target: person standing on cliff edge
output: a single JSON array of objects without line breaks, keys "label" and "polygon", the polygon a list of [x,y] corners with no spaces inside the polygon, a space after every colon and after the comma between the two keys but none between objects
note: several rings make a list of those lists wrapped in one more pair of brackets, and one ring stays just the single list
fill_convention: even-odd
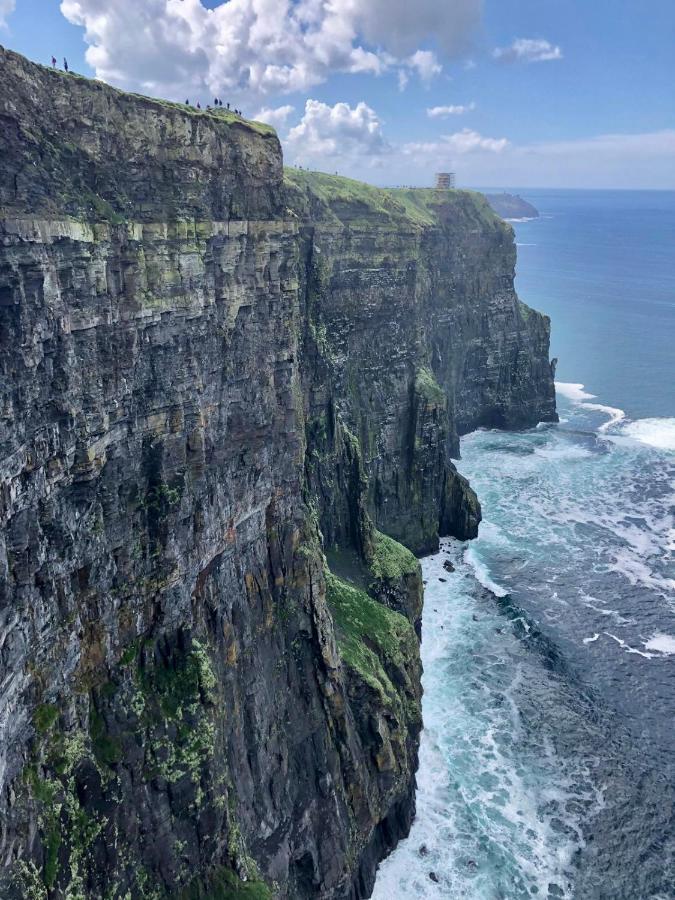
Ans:
[{"label": "person standing on cliff edge", "polygon": [[67,60],[64,56],[64,70],[65,72],[69,72],[69,69]]},{"label": "person standing on cliff edge", "polygon": [[53,68],[55,68],[57,64],[57,62],[56,57],[52,56],[51,59],[51,63]]}]

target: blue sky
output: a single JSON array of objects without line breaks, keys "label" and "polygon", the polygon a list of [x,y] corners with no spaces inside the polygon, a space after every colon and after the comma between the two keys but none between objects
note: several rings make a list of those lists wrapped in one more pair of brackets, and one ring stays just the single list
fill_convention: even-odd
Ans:
[{"label": "blue sky", "polygon": [[435,168],[454,168],[462,185],[675,188],[675,1],[667,0],[499,0],[235,0],[63,0],[0,0],[0,42],[40,62],[66,55],[72,68],[123,87],[177,99],[207,102],[215,92],[252,116],[260,114],[278,128],[287,161],[385,183],[426,184]]}]

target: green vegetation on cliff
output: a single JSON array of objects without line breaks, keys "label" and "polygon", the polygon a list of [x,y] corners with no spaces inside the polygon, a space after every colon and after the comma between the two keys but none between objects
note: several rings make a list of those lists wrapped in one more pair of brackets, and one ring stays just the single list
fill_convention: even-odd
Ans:
[{"label": "green vegetation on cliff", "polygon": [[421,188],[382,188],[337,175],[285,167],[284,177],[289,205],[300,218],[331,219],[356,226],[377,220],[379,224],[395,227],[420,227],[438,225],[440,216],[446,216],[455,208],[469,211],[478,219],[491,224],[500,223],[482,195],[475,192],[461,190],[443,191]]},{"label": "green vegetation on cliff", "polygon": [[268,887],[264,882],[257,880],[242,881],[234,872],[228,869],[220,868],[206,882],[199,878],[180,894],[180,900],[271,900],[272,894]]},{"label": "green vegetation on cliff", "polygon": [[447,401],[446,393],[438,383],[432,371],[428,367],[423,367],[418,370],[415,381],[415,390],[418,396],[422,398],[430,405],[444,407]]},{"label": "green vegetation on cliff", "polygon": [[[4,119],[0,134],[0,307],[7,327],[0,351],[0,405],[14,416],[5,440],[3,486],[9,542],[0,552],[14,616],[5,646],[12,716],[4,723],[8,750],[0,808],[8,864],[0,869],[0,897],[10,900],[113,899],[266,900],[270,894],[302,900],[369,893],[379,859],[410,828],[421,718],[419,644],[422,584],[416,559],[389,534],[420,553],[436,549],[439,533],[473,537],[479,517],[477,500],[447,457],[458,433],[480,425],[539,421],[548,395],[548,325],[536,313],[514,315],[513,244],[507,225],[482,223],[483,201],[466,191],[387,190],[328,175],[288,170],[284,187],[280,144],[265,125],[258,129],[228,114],[122,94],[99,83],[46,70],[0,48]],[[44,338],[45,322],[62,322],[57,341]],[[332,571],[325,592],[320,534]],[[453,389],[446,401],[430,367]]]},{"label": "green vegetation on cliff", "polygon": [[472,213],[479,222],[490,225],[502,224],[492,210],[484,196],[480,192],[466,190],[438,191],[432,188],[396,188],[388,190],[394,199],[405,208],[410,217],[425,218],[424,224],[437,224],[440,211],[448,211],[455,207],[460,207]]},{"label": "green vegetation on cliff", "polygon": [[[263,135],[276,135],[276,130],[269,124],[245,118],[224,107],[198,109],[193,105],[123,90],[100,80],[76,73],[71,70],[65,72],[60,69],[52,68],[31,62],[30,67],[39,70],[44,78],[56,80],[61,78],[66,86],[71,83],[80,84],[85,83],[89,89],[111,97],[116,97],[177,111],[191,116],[215,118],[229,125],[243,126]],[[22,59],[19,55],[10,50],[0,47],[2,52],[18,60]]]},{"label": "green vegetation on cliff", "polygon": [[373,557],[370,569],[375,578],[393,581],[409,576],[420,574],[420,565],[413,553],[401,544],[381,532],[375,531],[373,539]]},{"label": "green vegetation on cliff", "polygon": [[371,598],[363,591],[328,572],[326,574],[328,603],[338,629],[338,643],[343,662],[378,694],[385,705],[397,707],[400,703],[410,717],[417,718],[420,713],[418,703],[410,707],[409,699],[398,683],[409,682],[409,673],[418,649],[417,637],[408,619]]}]

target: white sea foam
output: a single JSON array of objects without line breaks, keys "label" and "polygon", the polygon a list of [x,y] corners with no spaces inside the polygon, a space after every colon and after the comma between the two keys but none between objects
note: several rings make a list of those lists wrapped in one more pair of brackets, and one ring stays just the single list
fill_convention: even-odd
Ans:
[{"label": "white sea foam", "polygon": [[497,597],[501,598],[508,594],[507,590],[492,580],[488,568],[478,557],[472,546],[465,551],[464,560],[472,569],[476,578],[483,587],[490,591]]},{"label": "white sea foam", "polygon": [[591,637],[587,637],[583,639],[583,644],[588,644],[593,643],[597,641],[599,637],[599,633],[593,633],[595,634]]},{"label": "white sea foam", "polygon": [[595,398],[597,396],[583,390],[584,385],[580,383],[575,383],[555,382],[555,390],[561,395],[573,401],[578,402]]},{"label": "white sea foam", "polygon": [[675,637],[661,633],[657,633],[644,644],[646,650],[653,650],[666,655],[675,655]]},{"label": "white sea foam", "polygon": [[675,418],[647,418],[627,423],[622,427],[622,433],[642,443],[659,449],[675,451]]},{"label": "white sea foam", "polygon": [[604,634],[612,639],[627,653],[637,655],[647,659],[654,659],[655,654],[639,650],[629,645],[627,642],[613,634],[605,631]]},{"label": "white sea foam", "polygon": [[[492,606],[477,599],[475,583],[462,559],[467,553],[458,545],[443,544],[444,553],[422,560],[423,571],[428,583],[425,593],[424,634],[422,644],[425,726],[421,741],[417,799],[417,815],[409,836],[380,867],[373,897],[379,900],[409,897],[418,900],[435,900],[450,896],[483,898],[494,897],[507,882],[511,889],[544,896],[552,882],[560,886],[560,896],[568,899],[571,861],[584,843],[577,814],[567,810],[567,803],[593,802],[586,789],[589,780],[584,765],[569,767],[545,735],[534,753],[521,719],[522,694],[532,677],[529,659],[511,666],[506,655],[513,639]],[[437,578],[447,576],[441,564],[448,553],[458,570],[443,584]],[[483,584],[499,591],[479,563]],[[474,573],[476,561],[468,560]]]},{"label": "white sea foam", "polygon": [[617,424],[625,419],[625,413],[622,409],[599,404],[585,402],[581,405],[586,409],[597,411],[608,415],[609,419],[598,428],[599,432],[606,432],[612,426]]},{"label": "white sea foam", "polygon": [[668,553],[675,552],[675,528],[669,528],[666,535],[666,541],[665,548]]},{"label": "white sea foam", "polygon": [[605,414],[609,417],[607,422],[603,423],[598,430],[603,433],[608,431],[612,427],[625,419],[625,412],[619,408],[596,403],[589,403],[588,401],[593,399],[597,396],[584,390],[584,385],[580,383],[575,383],[555,382],[555,386],[557,393],[588,410],[598,412]]},{"label": "white sea foam", "polygon": [[665,577],[654,571],[637,555],[628,550],[614,550],[613,555],[613,562],[609,564],[609,568],[621,574],[633,585],[641,585],[661,593],[666,597],[675,592],[675,579],[665,576]]},{"label": "white sea foam", "polygon": [[555,382],[556,392],[584,409],[605,414],[610,418],[598,428],[599,432],[606,433],[613,427],[623,423],[619,436],[626,436],[645,444],[661,449],[675,451],[675,417],[653,418],[645,418],[630,422],[624,422],[626,415],[623,409],[602,404],[588,402],[598,396],[584,390],[584,385],[580,383]]},{"label": "white sea foam", "polygon": [[[603,616],[611,618],[620,626],[630,625],[634,624],[634,620],[624,617],[617,611],[613,609],[608,609],[595,605],[591,602],[589,602],[595,598],[586,597],[582,593],[581,600],[584,606]],[[605,601],[597,601],[601,603]]]},{"label": "white sea foam", "polygon": [[534,455],[553,460],[565,461],[579,459],[586,459],[593,456],[592,451],[577,445],[570,444],[566,446],[556,446],[539,448],[535,448]]}]

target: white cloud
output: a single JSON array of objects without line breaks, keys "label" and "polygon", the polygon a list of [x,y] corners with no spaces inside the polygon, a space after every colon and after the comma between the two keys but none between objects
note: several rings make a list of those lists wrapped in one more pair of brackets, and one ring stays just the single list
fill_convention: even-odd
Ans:
[{"label": "white cloud", "polygon": [[442,140],[460,154],[464,154],[476,151],[486,151],[494,153],[500,153],[509,146],[509,141],[505,138],[498,138],[484,137],[477,132],[467,128],[461,131],[453,134],[444,136]]},{"label": "white cloud", "polygon": [[482,0],[396,0],[332,0],[332,5],[339,7],[353,15],[358,29],[371,44],[381,46],[399,57],[413,52],[427,39],[432,38],[447,55],[456,56],[470,47],[471,39],[481,20],[482,10]]},{"label": "white cloud", "polygon": [[441,73],[442,68],[436,56],[432,51],[418,50],[408,58],[407,63],[410,68],[416,70],[422,81],[427,82],[431,81],[435,76]]},{"label": "white cloud", "polygon": [[15,0],[0,0],[0,28],[5,28],[7,25],[7,20],[15,8]]},{"label": "white cloud", "polygon": [[[485,138],[467,130],[432,142],[409,143],[392,151],[386,160],[386,183],[431,184],[434,171],[447,169],[456,171],[459,184],[466,185],[502,187],[512,185],[527,187],[547,186],[565,188],[675,188],[675,169],[672,164],[675,153],[675,128],[656,132],[629,134],[607,134],[570,140],[532,143],[519,145],[501,139]],[[350,175],[358,176],[357,170],[350,170]],[[368,176],[365,168],[361,176]]]},{"label": "white cloud", "polygon": [[472,170],[468,166],[463,182],[478,184],[594,188],[675,188],[675,168],[672,163],[675,156],[675,128],[656,132],[612,134],[606,134],[569,140],[541,142],[512,146],[499,157],[499,165],[488,173],[477,164]]},{"label": "white cloud", "polygon": [[291,161],[305,165],[330,160],[333,165],[337,158],[343,161],[350,158],[372,159],[386,153],[389,148],[382,135],[381,122],[375,111],[362,101],[353,108],[346,103],[337,103],[333,106],[311,99],[306,102],[305,111],[300,123],[290,130],[285,145]]},{"label": "white cloud", "polygon": [[436,107],[427,108],[426,113],[429,118],[446,118],[453,115],[461,115],[474,110],[476,105],[472,102],[463,106],[462,104],[457,105],[435,106]]},{"label": "white cloud", "polygon": [[426,142],[412,142],[404,144],[402,148],[403,153],[417,158],[421,161],[426,157],[442,158],[449,161],[457,155],[463,155],[477,152],[502,153],[510,144],[506,138],[499,138],[485,137],[473,130],[466,128],[461,131],[448,135],[443,135],[438,141]]},{"label": "white cloud", "polygon": [[253,117],[254,120],[264,122],[278,130],[284,127],[290,115],[296,110],[292,105],[284,105],[279,107],[274,108],[262,107]]},{"label": "white cloud", "polygon": [[497,48],[493,51],[493,55],[497,60],[508,63],[517,62],[524,62],[528,63],[559,60],[563,57],[561,48],[543,39],[534,39],[518,38],[508,47]]},{"label": "white cloud", "polygon": [[675,154],[675,129],[633,134],[607,134],[568,140],[516,144],[503,137],[487,136],[468,128],[428,141],[410,141],[393,145],[385,139],[382,122],[375,111],[363,102],[354,107],[342,102],[331,106],[315,100],[308,100],[302,120],[283,143],[287,161],[326,170],[338,169],[341,174],[389,185],[406,184],[430,185],[437,170],[455,170],[459,185],[506,186],[510,185],[593,188],[675,188],[675,170],[671,164]]},{"label": "white cloud", "polygon": [[121,86],[158,94],[179,95],[214,94],[239,103],[261,96],[308,90],[336,72],[380,74],[386,71],[414,69],[425,80],[440,72],[440,64],[431,51],[419,49],[423,42],[432,38],[448,57],[458,54],[470,44],[471,36],[480,20],[481,0],[453,0],[449,7],[443,0],[417,0],[413,7],[408,0],[225,0],[211,9],[200,0],[71,0],[61,0],[61,11],[69,21],[84,28],[88,48],[86,57],[98,77]]},{"label": "white cloud", "polygon": [[644,158],[663,157],[675,158],[675,129],[666,129],[662,131],[630,134],[622,133],[613,133],[580,139],[534,143],[520,147],[519,152],[526,155],[535,155],[544,154],[551,157],[566,157],[572,154],[588,154],[595,157],[602,155],[604,159],[622,160],[638,155]]}]

